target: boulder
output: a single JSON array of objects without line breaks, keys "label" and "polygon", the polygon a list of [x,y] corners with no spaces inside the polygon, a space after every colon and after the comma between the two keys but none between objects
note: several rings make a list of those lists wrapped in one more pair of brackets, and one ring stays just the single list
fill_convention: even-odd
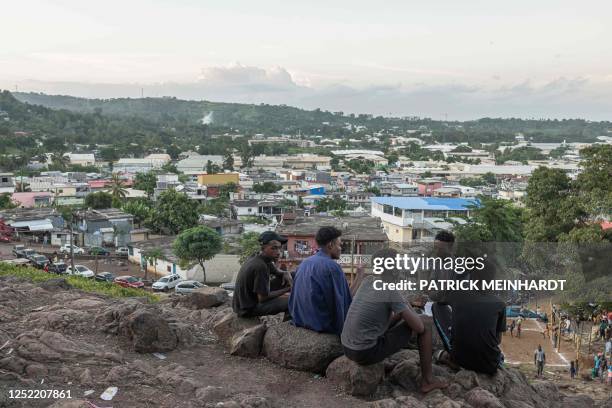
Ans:
[{"label": "boulder", "polygon": [[372,402],[370,405],[373,408],[427,408],[427,405],[415,398],[411,396],[401,396],[394,399],[385,399]]},{"label": "boulder", "polygon": [[399,385],[407,391],[414,392],[418,392],[419,386],[418,378],[420,375],[420,365],[418,359],[411,359],[409,360],[404,360],[397,364],[390,374],[388,379],[393,383]]},{"label": "boulder", "polygon": [[199,310],[200,309],[206,309],[219,306],[226,302],[229,298],[227,291],[218,287],[204,287],[181,297],[180,301],[181,305],[187,308]]},{"label": "boulder", "polygon": [[251,328],[261,325],[259,318],[240,318],[230,310],[221,315],[220,315],[214,324],[213,330],[219,339],[226,347],[231,348],[233,339],[235,335],[239,334],[245,330]]},{"label": "boulder", "polygon": [[504,408],[504,406],[498,398],[490,392],[480,387],[476,387],[469,391],[465,395],[465,399],[467,403],[471,405],[475,408]]},{"label": "boulder", "polygon": [[345,356],[341,356],[333,361],[328,367],[326,371],[326,377],[340,386],[348,393],[355,396],[365,396],[373,394],[376,390],[384,375],[384,364],[380,363],[366,366],[360,365],[352,361]]},{"label": "boulder", "polygon": [[235,334],[234,335],[231,340],[230,350],[230,354],[233,355],[245,357],[256,357],[260,355],[266,330],[266,327],[263,323],[258,325],[245,329]]},{"label": "boulder", "polygon": [[594,400],[589,396],[582,394],[578,394],[580,395],[576,395],[568,396],[564,397],[560,405],[558,405],[562,408],[594,408]]},{"label": "boulder", "polygon": [[338,336],[333,334],[319,333],[306,329],[294,326],[288,321],[268,328],[264,337],[263,348],[264,355],[271,361],[284,367],[298,370],[323,374],[329,364],[344,352]]},{"label": "boulder", "polygon": [[120,324],[119,332],[128,338],[136,352],[145,353],[174,351],[178,344],[178,338],[166,320],[160,316],[144,310],[138,310],[125,318]]}]

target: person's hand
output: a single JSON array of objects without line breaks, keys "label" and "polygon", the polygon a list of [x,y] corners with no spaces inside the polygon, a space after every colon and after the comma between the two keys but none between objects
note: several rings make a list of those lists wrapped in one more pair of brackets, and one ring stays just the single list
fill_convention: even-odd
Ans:
[{"label": "person's hand", "polygon": [[283,275],[282,279],[282,283],[283,285],[288,287],[292,287],[293,283],[293,279],[290,273],[288,272],[284,272]]}]

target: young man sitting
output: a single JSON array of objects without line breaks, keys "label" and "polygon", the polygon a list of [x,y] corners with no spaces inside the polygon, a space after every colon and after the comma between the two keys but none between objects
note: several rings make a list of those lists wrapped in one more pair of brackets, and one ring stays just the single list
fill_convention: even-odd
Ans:
[{"label": "young man sitting", "polygon": [[237,275],[233,299],[233,311],[241,317],[251,317],[277,314],[288,310],[288,297],[284,295],[291,290],[292,280],[290,273],[279,271],[273,263],[280,257],[282,245],[288,240],[272,231],[266,231],[260,235],[259,240],[261,251],[244,263]]},{"label": "young man sitting", "polygon": [[[499,346],[502,340],[502,335],[506,330],[506,324],[505,303],[495,295],[481,291],[447,291],[441,301],[433,304],[432,308],[434,323],[441,337],[445,350],[436,355],[439,360],[455,368],[460,367],[487,374],[494,374],[501,365],[503,357]],[[476,269],[471,272],[470,279],[475,280],[490,280],[495,278],[495,266],[490,253],[484,264],[484,268],[480,271]]]},{"label": "young man sitting", "polygon": [[341,250],[341,231],[333,227],[321,227],[317,233],[315,238],[319,248],[316,254],[304,260],[298,267],[289,301],[289,311],[296,326],[319,332],[341,334],[345,318],[351,302],[351,292],[343,271],[336,260],[340,258]]},{"label": "young man sitting", "polygon": [[[446,384],[435,380],[432,373],[432,333],[430,324],[413,311],[409,304],[405,303],[399,292],[392,290],[379,291],[374,289],[374,281],[378,279],[388,282],[398,281],[398,272],[394,269],[387,269],[379,276],[370,275],[365,277],[354,297],[348,312],[341,338],[345,355],[350,359],[362,365],[374,364],[382,361],[387,357],[408,346],[412,337],[416,334],[419,350],[421,371],[422,375],[421,392],[426,393],[434,389],[446,387]],[[395,258],[398,252],[392,249],[383,249],[374,254],[372,258]]]}]

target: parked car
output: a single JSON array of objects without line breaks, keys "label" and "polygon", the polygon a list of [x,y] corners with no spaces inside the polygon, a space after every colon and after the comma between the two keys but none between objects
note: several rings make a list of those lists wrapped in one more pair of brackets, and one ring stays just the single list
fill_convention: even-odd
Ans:
[{"label": "parked car", "polygon": [[32,261],[34,256],[38,255],[38,254],[34,249],[28,248],[26,249],[24,249],[23,253],[24,257],[31,261]]},{"label": "parked car", "polygon": [[22,258],[25,257],[24,254],[25,246],[23,245],[15,245],[13,248],[12,252],[14,256],[18,258]]},{"label": "parked car", "polygon": [[60,261],[58,262],[50,262],[48,265],[48,271],[51,273],[61,274],[65,274],[67,270],[67,266],[64,262]]},{"label": "parked car", "polygon": [[0,235],[0,242],[8,243],[11,242],[11,237],[7,235]]},{"label": "parked car", "polygon": [[95,276],[95,280],[97,281],[106,282],[113,282],[115,278],[115,277],[112,273],[108,272],[101,272]]},{"label": "parked car", "polygon": [[88,248],[88,251],[90,255],[106,256],[110,255],[110,251],[102,247],[96,246]]},{"label": "parked car", "polygon": [[34,267],[38,269],[44,269],[45,265],[49,264],[49,259],[45,256],[44,255],[36,254],[37,255],[33,256],[31,261]]},{"label": "parked car", "polygon": [[227,282],[229,283],[224,283],[220,285],[221,288],[226,290],[229,291],[234,291],[235,289],[235,283],[231,282]]},{"label": "parked car", "polygon": [[66,271],[70,275],[76,275],[81,276],[87,278],[93,278],[95,274],[92,270],[83,265],[75,265],[74,272],[71,267],[68,267]]},{"label": "parked car", "polygon": [[114,280],[115,283],[123,287],[130,288],[144,288],[145,285],[142,281],[135,277],[131,276],[127,275],[129,276],[124,276],[116,277]]},{"label": "parked car", "polygon": [[178,283],[175,288],[175,293],[179,294],[183,294],[190,293],[196,290],[207,286],[203,284],[202,283],[197,281],[190,280],[188,281],[183,281]]},{"label": "parked car", "polygon": [[[85,252],[85,250],[75,245],[72,245],[72,248],[73,254],[84,254]],[[69,244],[65,244],[60,247],[60,252],[69,254],[71,245]]]},{"label": "parked car", "polygon": [[183,279],[177,274],[171,274],[173,275],[164,276],[152,284],[152,289],[156,291],[167,291],[176,287],[176,285]]},{"label": "parked car", "polygon": [[127,247],[118,247],[115,253],[118,256],[127,257],[129,254],[129,248]]}]

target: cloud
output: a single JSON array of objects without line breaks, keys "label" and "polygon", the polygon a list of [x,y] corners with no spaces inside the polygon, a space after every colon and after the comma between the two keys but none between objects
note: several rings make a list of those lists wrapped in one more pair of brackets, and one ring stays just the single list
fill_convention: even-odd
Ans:
[{"label": "cloud", "polygon": [[61,82],[23,82],[19,84],[19,90],[102,98],[123,97],[139,97],[143,88],[145,96],[174,96],[181,99],[206,100],[225,102],[283,104],[310,109],[320,108],[325,110],[380,115],[431,117],[435,119],[464,120],[488,117],[559,118],[583,118],[595,120],[612,120],[612,79],[604,78],[597,81],[591,78],[556,78],[546,83],[535,83],[528,79],[519,83],[502,85],[497,81],[487,86],[478,84],[458,82],[447,83],[375,84],[359,87],[339,83],[317,87],[301,85],[309,82],[303,78],[298,83],[287,69],[280,67],[268,69],[238,64],[204,68],[196,82],[188,83],[126,84],[96,84]]}]

